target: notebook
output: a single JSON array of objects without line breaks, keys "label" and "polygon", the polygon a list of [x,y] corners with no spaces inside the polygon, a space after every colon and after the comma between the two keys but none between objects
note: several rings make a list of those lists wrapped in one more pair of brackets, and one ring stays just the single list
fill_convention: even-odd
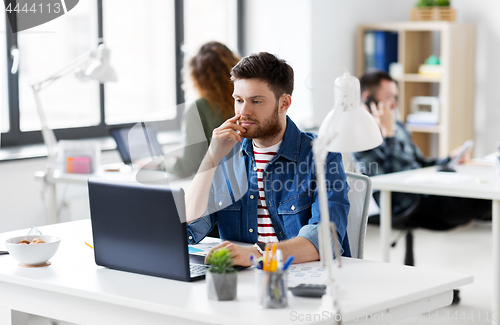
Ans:
[{"label": "notebook", "polygon": [[207,267],[204,263],[204,256],[188,255],[187,232],[185,218],[184,193],[182,189],[171,188],[166,186],[146,185],[133,182],[121,182],[98,179],[89,179],[88,185],[95,260],[96,264],[108,268],[177,280],[184,281],[191,281],[204,279]]}]

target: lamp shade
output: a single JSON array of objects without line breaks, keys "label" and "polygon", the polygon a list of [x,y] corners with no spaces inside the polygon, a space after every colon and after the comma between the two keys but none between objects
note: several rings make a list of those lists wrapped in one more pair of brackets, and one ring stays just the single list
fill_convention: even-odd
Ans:
[{"label": "lamp shade", "polygon": [[[380,130],[373,118],[367,111],[361,107],[345,111],[338,118],[339,120],[336,129],[331,128],[325,129],[325,133],[335,133],[335,138],[327,145],[327,150],[333,152],[356,152],[368,150],[379,146],[383,141]],[[338,108],[329,113],[322,125],[331,125],[334,123],[333,119],[335,119],[335,112]]]},{"label": "lamp shade", "polygon": [[343,76],[336,79],[334,95],[335,102],[334,109],[327,116],[323,122],[318,133],[318,137],[322,137],[332,139],[326,147],[326,150],[333,152],[356,152],[368,150],[379,146],[383,141],[380,130],[372,116],[364,109],[360,106],[360,87],[358,79],[346,73]]},{"label": "lamp shade", "polygon": [[92,79],[97,80],[102,83],[110,81],[115,82],[117,81],[117,77],[115,72],[113,68],[109,65],[110,55],[110,50],[105,47],[104,44],[100,44],[97,50],[96,56],[96,60],[91,63],[88,67],[85,73]]}]

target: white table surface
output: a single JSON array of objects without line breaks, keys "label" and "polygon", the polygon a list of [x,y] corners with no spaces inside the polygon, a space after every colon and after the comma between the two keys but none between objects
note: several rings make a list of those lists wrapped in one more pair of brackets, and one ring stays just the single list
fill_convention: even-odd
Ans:
[{"label": "white table surface", "polygon": [[[23,268],[9,255],[0,256],[0,324],[10,324],[11,310],[19,311],[81,324],[197,324],[303,324],[328,322],[328,309],[321,307],[321,299],[301,298],[289,294],[289,307],[281,309],[260,309],[257,305],[253,269],[241,271],[238,276],[238,295],[236,301],[222,302],[208,300],[205,280],[189,283],[107,269],[95,265],[93,251],[83,241],[92,242],[90,219],[41,227],[43,234],[61,237],[61,244],[49,267],[37,268]],[[339,297],[344,322],[354,321],[354,317],[379,313],[377,317],[384,320],[425,312],[450,304],[452,299],[452,289],[472,283],[472,276],[377,262],[344,258],[342,269],[337,270],[337,282],[340,288]],[[0,249],[4,249],[4,239],[28,233],[27,229],[0,234]],[[358,318],[358,324],[365,318]]]},{"label": "white table surface", "polygon": [[[492,200],[493,273],[493,288],[492,313],[498,316],[500,304],[500,180],[496,179],[494,167],[470,164],[456,166],[457,173],[447,173],[437,172],[435,167],[431,167],[371,177],[373,190],[381,190],[380,201],[380,223],[382,254],[382,261],[389,262],[391,219],[391,192],[401,192],[471,198]],[[496,325],[500,324],[498,317],[491,321]]]},{"label": "white table surface", "polygon": [[449,173],[437,172],[435,167],[430,167],[371,177],[372,183],[373,190],[387,190],[397,192],[419,193],[483,199],[500,200],[500,182],[494,179],[494,167],[467,165],[459,165],[456,167],[457,173]]},{"label": "white table surface", "polygon": [[57,214],[58,208],[56,189],[56,183],[62,183],[86,186],[89,178],[94,178],[119,181],[134,182],[138,182],[138,173],[141,173],[140,180],[156,180],[160,184],[166,184],[183,188],[186,191],[192,181],[193,177],[181,179],[174,175],[166,172],[151,170],[138,170],[126,165],[121,164],[115,164],[101,165],[97,171],[91,174],[78,174],[64,173],[59,170],[55,170],[52,176],[47,175],[45,171],[38,171],[34,173],[35,178],[44,181],[48,188],[46,192],[48,212],[48,224],[54,224],[59,222]]}]

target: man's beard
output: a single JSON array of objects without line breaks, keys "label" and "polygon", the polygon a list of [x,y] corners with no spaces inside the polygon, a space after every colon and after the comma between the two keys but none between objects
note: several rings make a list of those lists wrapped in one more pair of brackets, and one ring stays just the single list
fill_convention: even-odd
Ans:
[{"label": "man's beard", "polygon": [[243,133],[240,133],[243,138],[256,139],[267,139],[271,138],[275,136],[282,131],[282,125],[280,124],[278,111],[280,110],[277,102],[276,108],[273,113],[271,117],[263,123],[260,121],[247,118],[240,118],[239,122],[247,121],[255,123],[252,127],[252,130],[246,129],[247,131]]}]

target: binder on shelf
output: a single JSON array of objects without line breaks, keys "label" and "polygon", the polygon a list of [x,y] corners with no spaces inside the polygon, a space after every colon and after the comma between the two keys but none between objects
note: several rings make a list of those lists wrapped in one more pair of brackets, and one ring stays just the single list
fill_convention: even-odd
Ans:
[{"label": "binder on shelf", "polygon": [[394,62],[398,62],[398,36],[397,32],[379,31],[366,31],[364,37],[364,55],[365,71],[372,69],[383,70],[381,71],[389,72],[389,65]]},{"label": "binder on shelf", "polygon": [[367,71],[371,69],[375,69],[375,61],[374,57],[375,53],[375,36],[373,31],[369,31],[365,32],[363,41],[364,45],[364,63],[365,71]]}]

